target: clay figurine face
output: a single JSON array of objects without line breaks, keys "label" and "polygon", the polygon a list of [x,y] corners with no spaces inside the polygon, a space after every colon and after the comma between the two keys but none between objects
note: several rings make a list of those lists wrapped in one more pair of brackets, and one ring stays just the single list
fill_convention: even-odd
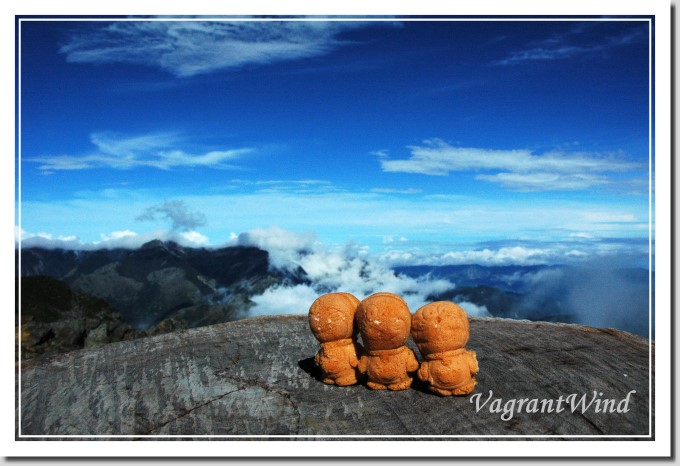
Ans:
[{"label": "clay figurine face", "polygon": [[414,314],[411,331],[413,338],[422,353],[431,354],[454,350],[465,347],[470,334],[468,316],[462,308],[451,302],[440,301],[427,304],[422,307]]},{"label": "clay figurine face", "polygon": [[396,349],[405,344],[409,337],[411,324],[411,314],[405,301],[400,297],[392,293],[380,292],[365,298],[360,304],[357,310],[356,319],[364,346],[368,351],[388,349]]},{"label": "clay figurine face", "polygon": [[354,328],[354,319],[359,300],[351,294],[342,292],[323,295],[316,299],[310,308],[309,315],[309,323],[311,331],[321,343],[351,338],[357,334]]}]

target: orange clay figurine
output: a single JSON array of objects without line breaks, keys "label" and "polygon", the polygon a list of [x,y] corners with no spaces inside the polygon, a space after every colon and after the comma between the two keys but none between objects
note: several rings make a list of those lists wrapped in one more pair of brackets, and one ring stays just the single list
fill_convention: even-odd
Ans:
[{"label": "orange clay figurine", "polygon": [[466,350],[465,346],[469,337],[469,322],[466,312],[459,306],[451,302],[440,301],[427,304],[420,308],[413,316],[411,333],[424,359],[418,372],[418,376],[420,380],[427,383],[431,391],[444,396],[455,395],[466,395],[472,392],[476,384],[474,376],[479,370],[475,352]]},{"label": "orange clay figurine", "polygon": [[357,308],[356,319],[366,353],[360,358],[359,371],[368,376],[367,384],[369,388],[374,389],[404,390],[409,388],[413,379],[406,373],[418,370],[418,362],[413,352],[405,344],[409,337],[411,324],[411,315],[407,305],[402,298],[394,294],[382,292],[371,295],[364,299]]},{"label": "orange clay figurine", "polygon": [[357,374],[358,358],[361,354],[361,349],[356,342],[357,332],[354,326],[354,319],[359,300],[349,293],[338,292],[323,295],[316,299],[309,309],[309,323],[313,334],[321,344],[321,348],[315,356],[315,361],[322,373],[322,381],[327,384],[344,386],[357,384]]}]

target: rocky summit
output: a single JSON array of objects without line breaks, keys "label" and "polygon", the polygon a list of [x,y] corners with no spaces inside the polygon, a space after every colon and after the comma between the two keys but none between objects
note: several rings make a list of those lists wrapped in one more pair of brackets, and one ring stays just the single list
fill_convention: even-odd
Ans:
[{"label": "rocky summit", "polygon": [[[74,292],[68,285],[54,278],[40,276],[26,277],[21,281],[21,294],[19,290],[19,279],[15,280],[16,313],[21,309],[21,327],[15,330],[21,333],[21,352],[24,360],[39,356],[69,351],[143,336],[122,319],[121,315],[105,301],[92,295]],[[21,307],[17,304],[21,296]],[[19,322],[17,314],[16,318],[17,326]]]},{"label": "rocky summit", "polygon": [[[654,342],[622,331],[573,325],[491,318],[472,318],[468,348],[476,351],[480,368],[474,393],[464,397],[443,397],[432,394],[416,379],[408,391],[374,391],[361,384],[342,388],[321,383],[313,358],[319,346],[308,327],[307,316],[282,316],[247,319],[81,350],[21,364],[18,438],[30,440],[45,436],[131,436],[146,439],[190,438],[239,439],[255,438],[314,439],[340,435],[360,439],[400,436],[422,440],[497,438],[561,439],[650,438],[654,417],[651,410],[650,383],[655,377],[650,361],[654,358]],[[421,357],[412,341],[407,344]]]}]

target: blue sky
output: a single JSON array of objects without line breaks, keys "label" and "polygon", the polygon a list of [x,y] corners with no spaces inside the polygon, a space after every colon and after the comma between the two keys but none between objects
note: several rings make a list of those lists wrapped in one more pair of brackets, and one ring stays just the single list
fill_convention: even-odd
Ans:
[{"label": "blue sky", "polygon": [[258,231],[275,237],[312,234],[321,243],[340,246],[352,241],[395,263],[549,263],[624,255],[646,263],[649,221],[649,22],[629,20],[567,21],[412,21],[396,18],[378,21],[22,21],[21,30],[21,237],[75,246],[130,244],[153,237],[178,237],[190,244],[219,246],[233,243],[240,233]]}]

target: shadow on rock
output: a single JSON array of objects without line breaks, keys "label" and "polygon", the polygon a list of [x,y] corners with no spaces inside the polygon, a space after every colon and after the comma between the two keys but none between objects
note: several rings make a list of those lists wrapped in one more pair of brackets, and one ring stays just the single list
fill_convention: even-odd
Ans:
[{"label": "shadow on rock", "polygon": [[434,393],[433,392],[429,390],[428,385],[427,383],[420,380],[416,374],[412,374],[413,380],[410,389],[418,391],[429,395],[433,395]]},{"label": "shadow on rock", "polygon": [[321,381],[321,372],[315,362],[314,357],[303,359],[298,362],[298,366],[308,374],[312,377],[318,381]]}]

